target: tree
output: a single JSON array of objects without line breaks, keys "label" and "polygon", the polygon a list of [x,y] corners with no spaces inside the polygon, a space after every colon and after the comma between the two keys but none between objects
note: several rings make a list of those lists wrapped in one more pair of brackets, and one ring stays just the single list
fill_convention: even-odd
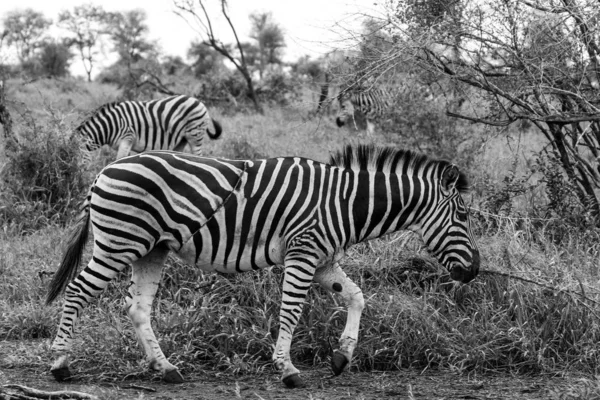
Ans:
[{"label": "tree", "polygon": [[73,34],[68,43],[77,49],[87,75],[88,81],[91,82],[91,78],[96,56],[98,55],[98,46],[102,36],[106,31],[106,25],[108,21],[108,15],[101,6],[86,4],[87,5],[75,6],[72,11],[65,10],[60,13],[58,19],[58,23]]},{"label": "tree", "polygon": [[148,40],[147,36],[149,29],[145,21],[147,17],[145,11],[138,9],[120,13],[111,13],[108,18],[109,22],[109,33],[115,49],[119,56],[121,61],[127,64],[132,64],[144,59],[154,56],[154,49],[155,45]]},{"label": "tree", "polygon": [[598,161],[600,154],[600,69],[598,58],[600,54],[600,24],[595,16],[600,15],[600,3],[584,0],[482,0],[477,2],[436,0],[395,0],[387,3],[388,18],[386,27],[392,35],[393,44],[388,51],[370,62],[367,75],[375,77],[400,65],[415,65],[440,79],[448,80],[458,88],[465,87],[477,90],[482,101],[472,103],[470,109],[455,110],[448,105],[447,114],[457,118],[497,126],[506,126],[517,121],[527,121],[537,127],[547,140],[546,153],[559,164],[581,205],[597,218],[600,210],[598,195],[600,184]]},{"label": "tree", "polygon": [[261,113],[263,112],[257,96],[248,63],[245,57],[245,53],[229,14],[226,0],[220,0],[221,13],[226,20],[235,40],[235,48],[237,48],[237,55],[232,51],[232,47],[224,43],[217,37],[213,28],[211,17],[205,6],[203,0],[198,0],[197,3],[193,0],[174,0],[178,15],[187,20],[187,18],[191,19],[199,29],[200,33],[206,38],[202,43],[212,48],[221,54],[232,63],[243,77],[246,83],[248,91],[248,96],[254,104],[256,110]]},{"label": "tree", "polygon": [[256,40],[259,53],[259,73],[262,80],[265,67],[269,64],[281,63],[282,52],[286,45],[282,28],[277,24],[272,21],[272,13],[253,13],[250,15],[251,27],[250,37]]},{"label": "tree", "polygon": [[189,67],[183,60],[180,56],[166,56],[161,63],[161,67],[164,74],[169,75],[176,75],[184,71],[189,71]]},{"label": "tree", "polygon": [[8,46],[14,45],[17,51],[17,54],[21,63],[29,61],[32,57],[36,48],[42,44],[44,35],[52,22],[50,19],[46,19],[43,14],[32,9],[9,11],[4,18],[5,35]]},{"label": "tree", "polygon": [[188,58],[194,60],[192,66],[195,76],[199,77],[208,73],[213,72],[223,67],[224,56],[214,49],[201,42],[193,41],[187,53]]},{"label": "tree", "polygon": [[62,77],[69,74],[69,67],[70,61],[73,56],[69,48],[66,44],[55,41],[47,41],[41,46],[41,50],[39,56],[38,55],[42,74],[52,77]]}]

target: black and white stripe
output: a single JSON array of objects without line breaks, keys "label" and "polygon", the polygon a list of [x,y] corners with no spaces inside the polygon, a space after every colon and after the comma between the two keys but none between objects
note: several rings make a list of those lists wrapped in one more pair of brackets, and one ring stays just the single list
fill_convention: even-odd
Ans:
[{"label": "black and white stripe", "polygon": [[[170,251],[204,271],[243,272],[275,265],[285,265],[280,316],[280,331],[273,356],[274,362],[288,387],[303,384],[289,357],[292,334],[298,322],[304,300],[313,281],[343,298],[348,306],[348,321],[332,363],[334,372],[340,373],[351,358],[358,336],[359,321],[364,303],[362,292],[342,271],[337,262],[353,244],[402,229],[410,229],[421,234],[426,244],[457,281],[468,282],[478,274],[479,253],[469,225],[469,215],[460,194],[467,186],[466,178],[454,165],[411,152],[384,147],[349,146],[325,163],[297,157],[285,157],[254,161],[207,158],[172,152],[150,152],[121,159],[106,167],[98,176],[84,204],[84,213],[50,289],[48,303],[52,302],[66,286],[66,298],[58,331],[52,347],[58,356],[51,370],[58,380],[68,376],[68,357],[75,323],[85,305],[102,291],[125,266],[132,264],[133,270],[128,309],[141,343],[153,368],[162,372],[166,381],[180,381],[181,377],[175,367],[166,360],[150,327],[149,314],[163,262]],[[77,268],[90,222],[94,233],[93,256],[86,268],[71,282]]]},{"label": "black and white stripe", "polygon": [[212,139],[218,138],[221,133],[221,127],[219,123],[211,118],[204,104],[197,99],[189,96],[179,95],[158,100],[144,101],[128,101],[107,103],[96,110],[74,130],[83,137],[87,151],[86,156],[89,160],[89,152],[93,151],[107,144],[118,151],[117,159],[133,153],[139,153],[151,150],[167,150],[184,151],[187,144],[187,151],[200,155],[202,142],[205,132]]},{"label": "black and white stripe", "polygon": [[344,126],[349,120],[354,121],[355,112],[359,112],[364,116],[367,126],[367,135],[372,134],[374,130],[374,122],[385,114],[391,105],[391,98],[390,94],[386,89],[380,88],[371,88],[367,89],[357,88],[341,91],[337,97],[340,106],[340,110],[336,119],[336,123],[338,127]]}]

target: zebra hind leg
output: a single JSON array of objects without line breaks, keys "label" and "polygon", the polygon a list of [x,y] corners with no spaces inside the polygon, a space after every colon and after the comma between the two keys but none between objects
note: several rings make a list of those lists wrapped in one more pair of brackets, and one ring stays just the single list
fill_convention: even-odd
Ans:
[{"label": "zebra hind leg", "polygon": [[61,381],[68,379],[71,375],[69,368],[69,355],[71,351],[74,330],[77,320],[81,315],[84,308],[91,300],[99,295],[113,278],[129,263],[125,261],[118,261],[114,258],[110,259],[96,244],[94,248],[94,255],[88,264],[71,283],[67,284],[61,317],[56,336],[52,344],[51,349],[55,356],[55,360],[51,367],[51,372],[56,380]]},{"label": "zebra hind leg", "polygon": [[151,326],[151,318],[152,304],[160,282],[162,269],[170,249],[158,245],[147,255],[132,264],[132,276],[125,307],[134,327],[140,344],[144,349],[150,369],[162,372],[163,380],[169,383],[180,383],[184,381],[182,376],[176,367],[169,363],[161,349]]},{"label": "zebra hind leg", "polygon": [[342,297],[346,303],[348,309],[346,325],[339,341],[340,345],[339,349],[334,351],[331,362],[332,371],[336,375],[341,374],[347,364],[351,361],[353,353],[357,343],[361,315],[364,307],[364,298],[361,289],[351,280],[346,275],[337,263],[336,264],[320,268],[316,272],[314,278],[315,282],[319,283],[323,288]]}]

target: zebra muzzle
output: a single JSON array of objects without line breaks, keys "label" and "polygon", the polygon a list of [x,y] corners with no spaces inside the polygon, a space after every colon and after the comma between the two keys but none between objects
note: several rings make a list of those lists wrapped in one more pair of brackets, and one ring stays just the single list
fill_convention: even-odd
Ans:
[{"label": "zebra muzzle", "polygon": [[480,256],[478,250],[473,250],[471,262],[470,266],[468,267],[463,266],[463,264],[456,263],[452,263],[448,269],[451,279],[458,281],[462,283],[468,283],[474,279],[478,275],[480,264]]}]

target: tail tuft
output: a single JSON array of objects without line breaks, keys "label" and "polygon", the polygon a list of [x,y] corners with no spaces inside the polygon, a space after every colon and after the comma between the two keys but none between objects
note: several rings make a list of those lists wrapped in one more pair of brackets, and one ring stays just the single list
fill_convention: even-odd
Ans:
[{"label": "tail tuft", "polygon": [[220,124],[217,120],[211,118],[215,131],[214,133],[211,133],[209,129],[207,132],[208,136],[213,140],[219,138],[222,132],[222,128]]}]

